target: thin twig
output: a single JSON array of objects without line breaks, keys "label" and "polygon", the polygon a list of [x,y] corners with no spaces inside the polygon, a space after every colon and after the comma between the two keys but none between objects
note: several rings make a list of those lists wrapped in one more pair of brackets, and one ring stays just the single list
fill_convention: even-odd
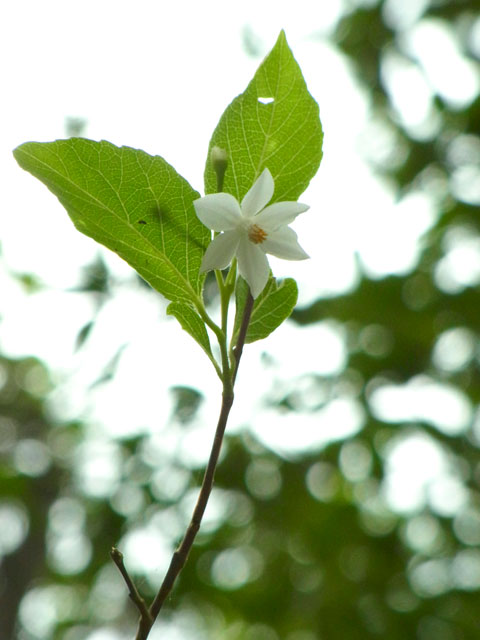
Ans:
[{"label": "thin twig", "polygon": [[[253,299],[249,290],[247,298],[238,339],[233,351],[235,360],[230,384],[224,386],[220,413],[210,455],[203,479],[199,495],[189,526],[181,543],[174,553],[162,584],[146,616],[143,608],[146,604],[140,597],[124,566],[122,556],[120,561],[112,556],[123,576],[130,591],[130,595],[141,615],[137,631],[136,640],[146,640],[155,621],[178,576],[186,562],[198,531],[212,490],[216,468],[230,411],[234,400],[233,387],[237,374],[253,306]],[[120,551],[114,550],[120,555]]]},{"label": "thin twig", "polygon": [[110,555],[120,572],[129,590],[129,596],[137,608],[140,614],[142,624],[146,623],[152,625],[154,621],[151,616],[150,612],[145,602],[141,597],[123,562],[123,555],[116,547],[112,547]]}]

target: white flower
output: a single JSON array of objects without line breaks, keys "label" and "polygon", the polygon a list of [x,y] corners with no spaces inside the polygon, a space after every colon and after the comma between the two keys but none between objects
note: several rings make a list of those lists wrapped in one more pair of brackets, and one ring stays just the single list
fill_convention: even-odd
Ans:
[{"label": "white flower", "polygon": [[309,257],[298,243],[296,233],[287,225],[295,219],[297,215],[307,210],[309,206],[295,202],[280,202],[266,206],[273,196],[274,188],[274,181],[270,171],[266,168],[247,193],[240,204],[231,194],[221,193],[207,195],[193,202],[198,217],[204,225],[217,232],[223,232],[215,237],[207,249],[202,261],[201,270],[223,269],[229,265],[234,257],[237,256],[239,272],[248,283],[253,297],[256,298],[263,290],[269,278],[270,269],[266,253],[288,260],[301,260]]}]

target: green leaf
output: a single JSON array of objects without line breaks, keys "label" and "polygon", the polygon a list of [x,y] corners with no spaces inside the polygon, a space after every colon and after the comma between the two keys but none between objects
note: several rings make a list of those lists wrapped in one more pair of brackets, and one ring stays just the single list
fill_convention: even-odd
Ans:
[{"label": "green leaf", "polygon": [[207,331],[203,321],[191,305],[181,302],[171,302],[167,308],[167,314],[174,316],[179,322],[184,330],[192,336],[212,360],[213,356]]},{"label": "green leaf", "polygon": [[[246,344],[265,338],[277,328],[291,313],[297,301],[298,291],[296,280],[289,278],[277,282],[274,277],[270,277],[265,289],[255,301],[246,337]],[[242,320],[245,305],[248,293],[248,286],[244,279],[240,277],[237,282],[236,289],[236,312],[232,340],[232,344],[236,343]]]},{"label": "green leaf", "polygon": [[[260,66],[244,93],[234,99],[223,114],[210,142],[210,150],[215,145],[226,150],[229,155],[223,190],[241,200],[265,167],[269,169],[275,181],[275,191],[272,201],[296,201],[317,171],[321,160],[323,136],[318,105],[309,93],[300,69],[287,43],[283,30],[273,49]],[[205,192],[211,193],[216,191],[216,177],[211,162],[207,160],[205,175]]]},{"label": "green leaf", "polygon": [[163,158],[149,155],[142,151],[126,147],[119,148],[106,141],[96,142],[78,137],[47,143],[28,142],[15,149],[14,155],[20,166],[38,178],[55,194],[66,209],[77,229],[115,252],[125,260],[158,291],[171,300],[193,301],[200,296],[204,277],[199,271],[201,260],[210,239],[210,232],[198,220],[192,204],[199,194]]}]

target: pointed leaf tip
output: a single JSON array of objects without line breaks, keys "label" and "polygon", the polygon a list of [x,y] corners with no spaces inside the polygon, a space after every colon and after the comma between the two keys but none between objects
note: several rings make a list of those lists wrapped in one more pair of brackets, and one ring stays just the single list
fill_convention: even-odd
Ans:
[{"label": "pointed leaf tip", "polygon": [[[210,151],[215,145],[229,150],[229,164],[224,178],[223,190],[233,195],[240,201],[264,168],[269,168],[275,181],[275,190],[273,201],[297,200],[317,171],[321,160],[323,136],[318,105],[308,91],[301,71],[287,43],[285,32],[281,30],[275,45],[261,64],[246,90],[227,107],[214,132],[210,144]],[[217,187],[215,174],[208,160],[205,169],[205,193],[214,193]]]}]

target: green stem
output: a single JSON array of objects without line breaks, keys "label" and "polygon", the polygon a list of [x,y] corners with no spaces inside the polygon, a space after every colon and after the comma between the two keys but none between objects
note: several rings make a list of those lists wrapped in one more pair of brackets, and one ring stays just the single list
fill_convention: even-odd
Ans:
[{"label": "green stem", "polygon": [[227,342],[228,322],[228,315],[230,300],[235,287],[237,266],[236,259],[234,259],[228,273],[227,277],[224,279],[220,270],[215,271],[216,276],[219,289],[221,310],[221,332],[217,336],[221,353],[222,365],[222,378],[224,385],[224,392],[230,393],[233,388],[233,382],[231,361],[229,357],[229,350]]},{"label": "green stem", "polygon": [[231,296],[235,288],[237,271],[237,260],[238,259],[234,258],[225,281],[225,287],[229,292]]},{"label": "green stem", "polygon": [[[211,318],[206,310],[202,301],[198,300],[196,307],[200,316],[207,326],[213,331],[216,336],[221,350],[221,345],[226,342],[226,334],[221,327],[218,326]],[[224,378],[223,371],[224,368],[223,363],[223,355],[222,358],[222,368],[218,363],[212,354],[206,351],[207,355],[215,368],[217,374],[222,382]]]},{"label": "green stem", "polygon": [[233,394],[232,374],[230,366],[230,362],[228,353],[227,334],[228,312],[230,298],[230,294],[227,288],[223,285],[220,291],[221,309],[221,324],[223,339],[219,343],[221,353],[223,380],[223,392],[228,395]]},{"label": "green stem", "polygon": [[205,350],[204,351],[208,357],[214,367],[217,374],[220,380],[223,381],[223,375],[222,370],[212,353],[210,353]]},{"label": "green stem", "polygon": [[217,338],[223,334],[222,330],[211,318],[205,308],[203,302],[199,299],[195,300],[195,305],[200,316],[207,326],[216,334]]}]

